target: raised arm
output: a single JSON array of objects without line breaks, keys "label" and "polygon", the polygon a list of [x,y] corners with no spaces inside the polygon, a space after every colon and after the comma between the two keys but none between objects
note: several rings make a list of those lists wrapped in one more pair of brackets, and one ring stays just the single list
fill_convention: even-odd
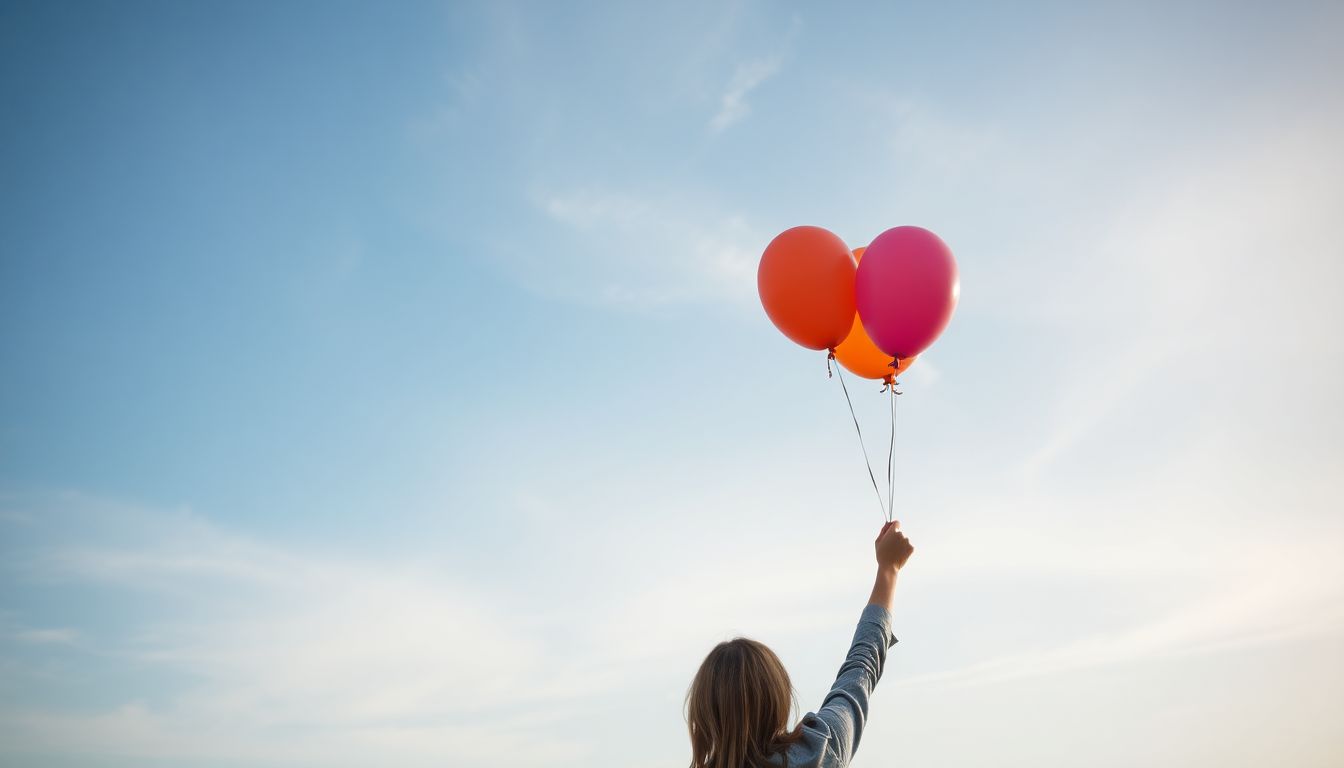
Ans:
[{"label": "raised arm", "polygon": [[856,751],[866,720],[871,695],[882,673],[888,648],[896,641],[891,629],[891,611],[897,574],[913,552],[913,548],[899,528],[899,523],[885,524],[875,541],[877,573],[868,605],[863,610],[848,653],[833,685],[819,711],[803,718],[803,725],[824,739],[824,752],[817,764],[824,766],[847,766]]}]

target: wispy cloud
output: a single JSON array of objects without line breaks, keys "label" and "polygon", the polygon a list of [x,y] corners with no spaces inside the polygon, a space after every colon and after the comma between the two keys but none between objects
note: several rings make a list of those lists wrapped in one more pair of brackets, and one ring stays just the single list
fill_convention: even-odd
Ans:
[{"label": "wispy cloud", "polygon": [[[1344,157],[1331,149],[1333,138],[1298,127],[1246,140],[1216,142],[1164,172],[1161,189],[1144,188],[1114,206],[1108,230],[1079,245],[1079,258],[1091,264],[1095,278],[1075,284],[1055,310],[1058,320],[1090,325],[1098,348],[1083,351],[1065,373],[1074,379],[1053,405],[1052,434],[1028,457],[1024,470],[1033,477],[1126,407],[1162,399],[1140,389],[1145,386],[1162,386],[1164,374],[1236,379],[1238,389],[1214,388],[1204,395],[1203,409],[1242,419],[1282,419],[1298,412],[1297,403],[1274,404],[1273,417],[1265,410],[1274,390],[1255,383],[1257,350],[1272,350],[1278,381],[1308,387],[1325,369],[1344,373],[1344,356],[1329,353],[1340,314],[1337,303],[1320,294],[1321,284],[1287,285],[1271,252],[1291,252],[1315,274],[1340,276],[1339,260],[1325,255],[1341,250],[1324,224],[1344,200],[1344,193],[1325,168],[1344,174]],[[1337,322],[1322,322],[1321,314],[1333,314]]]},{"label": "wispy cloud", "polygon": [[551,221],[568,231],[573,245],[553,241],[545,262],[527,264],[534,288],[614,305],[670,302],[715,298],[751,299],[754,295],[754,273],[764,235],[739,214],[716,211],[676,196],[650,196],[605,188],[587,187],[538,194],[537,205]]},{"label": "wispy cloud", "polygon": [[720,94],[718,111],[714,114],[709,123],[710,131],[720,133],[747,117],[752,110],[747,98],[752,92],[780,72],[802,27],[801,18],[796,15],[791,17],[787,28],[777,42],[775,52],[769,55],[738,63],[724,91]]},{"label": "wispy cloud", "polygon": [[[1154,550],[1140,544],[1116,549],[1114,562],[1091,547],[1092,566],[1079,562],[1054,571],[1061,578],[1086,576],[1119,585],[1134,583],[1141,570],[1150,575],[1167,571],[1163,577],[1169,591],[1190,591],[1191,598],[1158,608],[1159,600],[1141,612],[1136,622],[1062,642],[984,658],[951,669],[915,675],[902,683],[908,685],[965,685],[995,683],[1104,666],[1290,642],[1301,637],[1344,633],[1344,573],[1331,554],[1334,546],[1302,536],[1276,537],[1262,529],[1247,529],[1238,536],[1227,536],[1193,560],[1230,563],[1226,568],[1188,563],[1181,574],[1178,558],[1156,558]],[[1258,576],[1253,584],[1239,583],[1234,576],[1243,562],[1253,563]],[[1024,551],[1012,533],[1004,530],[997,540],[1012,552]],[[1192,530],[1175,535],[1189,541],[1199,541],[1206,534]],[[1254,553],[1240,560],[1237,553]]]},{"label": "wispy cloud", "polygon": [[14,639],[22,643],[45,645],[49,644],[60,645],[70,645],[74,643],[78,635],[74,630],[66,628],[31,628],[13,631],[11,635]]},{"label": "wispy cloud", "polygon": [[[584,763],[598,745],[583,726],[586,708],[605,706],[615,692],[647,686],[650,678],[681,680],[716,633],[745,604],[763,604],[780,619],[756,627],[801,633],[814,613],[785,609],[827,595],[834,585],[823,578],[792,594],[771,593],[773,552],[746,553],[730,565],[758,575],[726,580],[724,568],[712,569],[671,556],[646,590],[597,590],[579,615],[572,606],[536,604],[528,595],[469,580],[417,558],[395,563],[295,550],[229,532],[187,511],[163,512],[63,494],[42,518],[51,531],[91,529],[90,515],[120,519],[117,535],[65,536],[12,553],[8,577],[24,588],[60,589],[74,605],[96,592],[105,601],[143,606],[133,619],[86,627],[10,632],[10,639],[37,646],[69,645],[79,637],[75,655],[47,674],[64,678],[131,664],[144,672],[145,684],[116,692],[116,704],[90,712],[88,707],[46,708],[0,697],[0,739],[12,748],[169,759],[294,760],[351,766],[394,757],[400,765],[441,764],[444,760],[516,766]],[[606,568],[636,570],[622,545],[655,526],[631,524],[574,543],[590,562],[611,551]],[[163,680],[191,681],[162,689]]]},{"label": "wispy cloud", "polygon": [[[528,616],[507,610],[507,604],[431,571],[291,552],[227,533],[194,516],[137,510],[127,518],[147,524],[136,528],[137,545],[66,544],[24,557],[19,580],[109,591],[123,600],[152,594],[156,608],[150,619],[89,630],[87,663],[134,664],[161,674],[184,673],[196,682],[172,693],[165,703],[145,704],[152,688],[124,692],[128,700],[109,711],[87,716],[6,705],[0,723],[9,744],[157,757],[257,758],[262,755],[351,764],[385,751],[406,760],[458,758],[489,762],[491,745],[508,734],[514,765],[540,764],[570,747],[551,730],[539,736],[534,724],[547,720],[546,707],[527,704],[573,692],[545,684],[562,666],[545,667],[544,639],[530,630]],[[14,637],[27,643],[70,644],[76,630],[23,630]],[[298,738],[297,733],[322,733],[320,739]]]},{"label": "wispy cloud", "polygon": [[709,125],[712,131],[720,132],[743,119],[750,113],[750,105],[745,101],[748,94],[777,73],[780,69],[782,63],[779,56],[740,64],[734,74],[727,88],[721,96],[719,110],[711,119]]}]

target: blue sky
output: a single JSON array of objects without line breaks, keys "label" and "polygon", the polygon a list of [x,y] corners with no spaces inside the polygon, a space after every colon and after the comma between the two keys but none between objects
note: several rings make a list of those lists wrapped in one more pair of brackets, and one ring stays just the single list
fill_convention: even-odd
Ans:
[{"label": "blue sky", "polygon": [[[774,233],[801,223],[828,227],[856,248],[889,226],[914,223],[938,231],[960,260],[962,299],[949,330],[907,375],[897,417],[898,515],[918,548],[897,595],[897,645],[855,765],[1335,765],[1341,757],[1344,495],[1341,211],[1344,207],[1344,13],[1329,4],[968,4],[928,6],[708,3],[696,5],[7,3],[0,12],[0,764],[11,765],[680,765],[689,760],[680,702],[698,661],[715,642],[741,632],[771,644],[792,671],[804,711],[819,706],[868,590],[871,537],[881,523],[836,380],[771,327],[755,299],[755,260]],[[874,435],[883,425],[885,399],[860,384],[855,404]]]}]

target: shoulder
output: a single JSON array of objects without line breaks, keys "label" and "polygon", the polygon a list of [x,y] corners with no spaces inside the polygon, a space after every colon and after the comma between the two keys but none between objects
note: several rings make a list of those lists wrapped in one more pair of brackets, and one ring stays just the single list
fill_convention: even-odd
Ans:
[{"label": "shoulder", "polygon": [[[814,712],[809,712],[800,720],[799,728],[802,738],[788,747],[786,752],[788,768],[837,768],[843,764],[830,746],[833,739],[831,727],[824,718],[820,717]],[[782,763],[776,755],[776,762]]]}]

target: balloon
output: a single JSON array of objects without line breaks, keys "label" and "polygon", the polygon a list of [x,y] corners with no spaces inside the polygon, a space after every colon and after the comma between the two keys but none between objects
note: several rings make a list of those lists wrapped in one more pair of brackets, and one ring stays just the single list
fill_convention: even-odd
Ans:
[{"label": "balloon", "polygon": [[[835,347],[835,359],[848,370],[861,377],[892,382],[912,364],[915,358],[911,357],[901,359],[897,368],[892,367],[893,357],[881,351],[871,340],[863,328],[861,320],[856,311],[850,333],[843,342]],[[852,251],[856,261],[861,265],[865,247]]]},{"label": "balloon", "polygon": [[849,334],[855,310],[854,286],[856,267],[847,245],[836,235],[820,227],[800,226],[785,231],[772,240],[763,253],[758,270],[758,292],[768,317],[785,336],[804,347],[819,350],[833,349]]},{"label": "balloon", "polygon": [[864,329],[879,349],[900,360],[917,355],[933,343],[950,321],[959,296],[958,270],[952,253],[943,241],[930,231],[915,226],[901,226],[882,232],[868,247],[856,276],[856,305]]}]

